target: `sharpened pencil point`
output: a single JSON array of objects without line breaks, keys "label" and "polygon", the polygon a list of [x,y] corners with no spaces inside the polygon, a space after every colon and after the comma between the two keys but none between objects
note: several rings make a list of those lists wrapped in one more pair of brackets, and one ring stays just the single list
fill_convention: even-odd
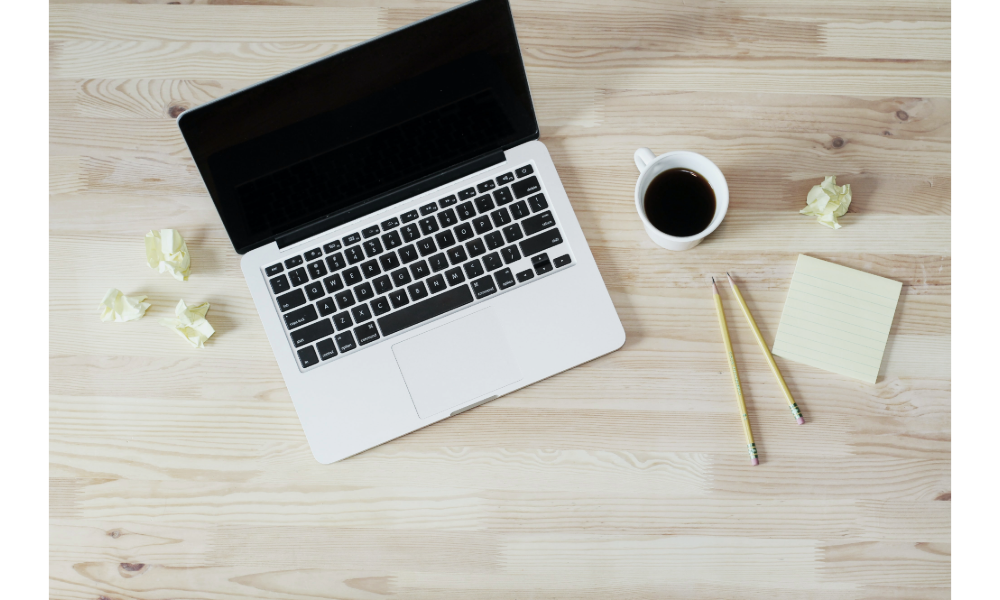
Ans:
[{"label": "sharpened pencil point", "polygon": [[712,277],[713,291],[714,294],[716,295],[720,294],[719,293],[714,277]]}]

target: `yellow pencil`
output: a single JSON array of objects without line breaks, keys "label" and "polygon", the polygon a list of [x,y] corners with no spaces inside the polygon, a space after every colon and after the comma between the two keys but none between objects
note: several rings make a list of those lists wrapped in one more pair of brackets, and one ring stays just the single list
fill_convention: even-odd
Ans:
[{"label": "yellow pencil", "polygon": [[752,465],[758,465],[759,461],[756,449],[744,399],[725,317],[723,307],[715,281],[713,276],[713,293],[721,329],[737,399]]},{"label": "yellow pencil", "polygon": [[736,285],[731,276],[727,273],[727,277],[736,297],[771,368],[785,396],[790,408],[792,414],[798,424],[803,424],[804,420],[800,411],[758,327],[739,289]]}]

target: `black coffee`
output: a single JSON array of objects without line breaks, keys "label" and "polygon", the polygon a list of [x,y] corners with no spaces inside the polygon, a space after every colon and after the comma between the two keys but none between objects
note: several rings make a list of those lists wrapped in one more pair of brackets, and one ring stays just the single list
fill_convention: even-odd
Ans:
[{"label": "black coffee", "polygon": [[694,235],[704,231],[712,221],[716,210],[716,200],[714,192],[707,180],[700,174],[689,169],[676,168],[661,172],[651,181],[646,190],[644,200],[644,206],[647,217],[653,226],[662,232],[672,236],[683,237]]}]

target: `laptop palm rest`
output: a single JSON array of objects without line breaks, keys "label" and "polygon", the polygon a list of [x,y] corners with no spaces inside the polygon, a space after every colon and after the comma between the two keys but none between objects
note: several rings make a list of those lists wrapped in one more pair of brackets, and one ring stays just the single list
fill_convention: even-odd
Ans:
[{"label": "laptop palm rest", "polygon": [[520,380],[521,376],[503,328],[497,320],[493,309],[489,307],[394,345],[392,349],[419,418],[425,418],[478,398]]}]

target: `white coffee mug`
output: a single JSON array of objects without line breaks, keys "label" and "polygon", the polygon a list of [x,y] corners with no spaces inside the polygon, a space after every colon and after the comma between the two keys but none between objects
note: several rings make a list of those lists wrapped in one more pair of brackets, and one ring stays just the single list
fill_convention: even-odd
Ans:
[{"label": "white coffee mug", "polygon": [[[635,190],[635,200],[638,213],[648,235],[655,243],[664,248],[678,251],[690,249],[697,245],[720,225],[728,209],[729,197],[728,185],[721,171],[712,161],[697,153],[686,151],[675,151],[656,156],[647,148],[639,148],[633,156],[640,173]],[[706,179],[714,192],[716,200],[716,209],[712,221],[704,230],[694,235],[682,237],[672,236],[661,231],[652,225],[647,216],[644,206],[644,196],[651,181],[660,173],[675,168],[689,169],[698,173]]]}]

